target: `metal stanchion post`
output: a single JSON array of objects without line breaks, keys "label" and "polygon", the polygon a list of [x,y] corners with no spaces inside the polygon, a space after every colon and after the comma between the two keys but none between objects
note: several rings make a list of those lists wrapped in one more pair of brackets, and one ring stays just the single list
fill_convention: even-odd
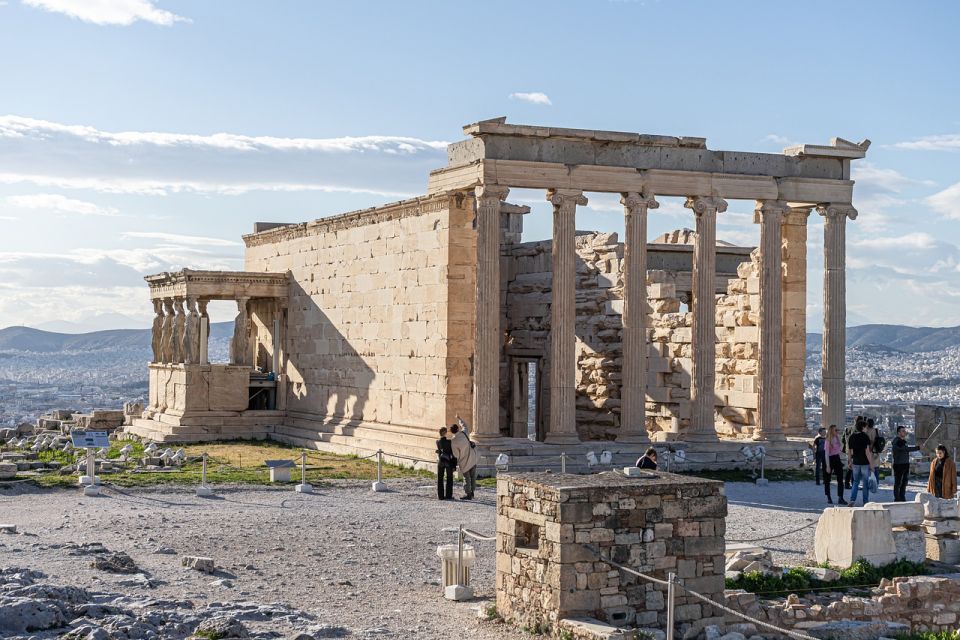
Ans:
[{"label": "metal stanchion post", "polygon": [[96,468],[95,455],[95,448],[87,448],[86,471],[86,475],[80,477],[79,482],[83,489],[84,496],[95,496],[99,495],[99,486],[100,480],[95,473]]},{"label": "metal stanchion post", "polygon": [[386,491],[386,487],[382,480],[382,471],[383,453],[382,449],[378,449],[377,454],[377,480],[372,485],[371,489],[375,492],[381,492]]},{"label": "metal stanchion post", "polygon": [[456,583],[446,587],[444,591],[444,598],[456,601],[467,600],[473,598],[473,591],[471,587],[465,584],[464,565],[463,559],[465,535],[462,523],[458,526],[458,543],[456,567]]},{"label": "metal stanchion post", "polygon": [[760,477],[756,481],[756,485],[767,485],[768,481],[765,477],[765,452],[760,453]]},{"label": "metal stanchion post", "polygon": [[205,451],[202,455],[201,483],[196,490],[196,496],[203,497],[211,496],[213,493],[212,488],[207,485],[207,454]]},{"label": "metal stanchion post", "polygon": [[566,473],[566,456],[565,452],[561,452],[560,456],[561,466],[561,473],[564,474]]},{"label": "metal stanchion post", "polygon": [[302,451],[301,456],[301,483],[295,486],[295,492],[311,494],[314,488],[306,481],[306,471],[305,464],[307,455],[305,451]]},{"label": "metal stanchion post", "polygon": [[676,576],[674,572],[668,573],[667,604],[667,612],[666,640],[674,640],[675,610],[675,584]]}]

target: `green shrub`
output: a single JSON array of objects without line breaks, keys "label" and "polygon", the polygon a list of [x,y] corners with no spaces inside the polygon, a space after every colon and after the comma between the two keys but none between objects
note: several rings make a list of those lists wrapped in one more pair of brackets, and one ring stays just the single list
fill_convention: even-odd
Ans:
[{"label": "green shrub", "polygon": [[726,579],[726,589],[742,589],[753,593],[769,595],[783,595],[815,590],[841,590],[858,587],[876,587],[883,578],[890,579],[903,576],[925,575],[929,572],[922,563],[915,563],[905,560],[901,560],[878,567],[861,558],[848,568],[840,571],[840,579],[833,582],[824,582],[817,579],[804,567],[792,567],[780,575],[765,575],[758,571],[743,574],[736,579]]}]

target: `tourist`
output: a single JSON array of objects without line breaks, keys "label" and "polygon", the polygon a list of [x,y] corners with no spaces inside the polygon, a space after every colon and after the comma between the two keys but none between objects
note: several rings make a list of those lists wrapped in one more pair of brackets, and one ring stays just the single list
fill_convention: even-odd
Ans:
[{"label": "tourist", "polygon": [[438,459],[437,464],[437,484],[438,498],[441,500],[453,500],[453,476],[457,461],[454,456],[451,442],[447,437],[447,428],[442,426],[439,430],[439,438],[436,442]]},{"label": "tourist", "polygon": [[838,499],[839,506],[848,504],[844,499],[844,466],[841,459],[842,443],[836,425],[830,425],[824,440],[824,449],[827,461],[824,471],[824,487],[828,504],[833,504],[830,487],[831,474],[836,478]]},{"label": "tourist", "polygon": [[957,491],[957,472],[956,467],[945,446],[941,444],[936,448],[936,456],[931,463],[927,491],[938,498],[953,499]]},{"label": "tourist", "polygon": [[826,429],[820,427],[812,443],[808,443],[808,447],[814,450],[815,464],[815,483],[819,485],[824,474],[829,473],[829,471],[826,467],[826,458],[824,445]]},{"label": "tourist", "polygon": [[875,422],[873,418],[866,419],[866,426],[864,430],[871,442],[871,450],[875,464],[874,471],[874,475],[877,483],[879,486],[880,474],[880,470],[881,454],[885,448],[886,442],[885,438],[875,426]]},{"label": "tourist", "polygon": [[861,420],[855,424],[855,432],[847,439],[848,466],[852,471],[852,489],[850,505],[855,506],[856,501],[861,481],[863,485],[863,505],[869,501],[870,483],[874,463],[871,451],[871,445],[869,437],[864,432],[866,425],[865,421]]},{"label": "tourist", "polygon": [[[454,434],[451,446],[460,471],[464,478],[464,500],[473,500],[476,482],[478,455],[475,451],[475,445],[468,437],[465,424],[458,418],[459,424],[452,424],[449,431]],[[460,429],[462,424],[464,428]]]},{"label": "tourist", "polygon": [[892,442],[892,456],[894,479],[894,502],[906,502],[906,490],[908,482],[910,466],[910,453],[919,450],[919,446],[914,446],[908,445],[906,438],[906,428],[902,425],[897,427],[896,432],[896,436]]},{"label": "tourist", "polygon": [[651,447],[646,450],[645,454],[636,461],[636,467],[641,469],[656,470],[657,468],[657,453],[655,449]]},{"label": "tourist", "polygon": [[[863,420],[862,416],[856,416],[853,424],[846,427],[843,434],[842,441],[844,452],[848,451],[847,443],[849,439],[856,431],[856,426],[862,422]],[[852,468],[848,467],[845,474],[845,486],[847,490],[851,489],[852,475]]]}]

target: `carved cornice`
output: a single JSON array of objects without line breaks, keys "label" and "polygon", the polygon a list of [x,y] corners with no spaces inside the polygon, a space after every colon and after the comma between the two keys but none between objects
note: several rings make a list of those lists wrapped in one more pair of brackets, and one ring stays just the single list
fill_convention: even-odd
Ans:
[{"label": "carved cornice", "polygon": [[711,210],[717,213],[722,213],[726,211],[728,204],[723,198],[715,196],[688,196],[686,201],[684,207],[692,210],[697,216],[702,215]]},{"label": "carved cornice", "polygon": [[462,196],[452,192],[445,192],[440,194],[421,197],[381,206],[337,215],[308,222],[280,227],[262,232],[243,236],[246,247],[267,245],[305,237],[315,236],[320,234],[432,213],[448,208],[451,202]]},{"label": "carved cornice", "polygon": [[185,269],[177,272],[165,272],[145,277],[152,299],[162,299],[173,305],[179,305],[188,297],[211,299],[232,299],[240,295],[250,295],[267,298],[286,298],[288,294],[288,273],[212,271],[196,271]]},{"label": "carved cornice", "polygon": [[850,204],[840,203],[825,203],[818,204],[816,208],[819,215],[823,216],[827,219],[836,220],[842,217],[846,217],[851,220],[855,220],[858,214],[857,210]]},{"label": "carved cornice", "polygon": [[546,199],[556,207],[562,209],[571,209],[578,205],[583,206],[588,205],[588,199],[583,194],[582,190],[572,189],[552,189],[547,192]]},{"label": "carved cornice", "polygon": [[659,208],[660,204],[653,195],[648,195],[643,193],[633,192],[621,193],[620,203],[624,205],[625,209],[628,214],[633,213],[639,208],[648,209],[655,209]]}]

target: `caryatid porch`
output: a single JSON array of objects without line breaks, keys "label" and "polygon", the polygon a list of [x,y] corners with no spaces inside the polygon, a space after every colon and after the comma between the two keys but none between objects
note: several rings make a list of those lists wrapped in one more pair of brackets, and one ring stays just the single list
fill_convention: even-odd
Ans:
[{"label": "caryatid porch", "polygon": [[835,138],[829,146],[802,145],[785,149],[783,154],[708,151],[704,139],[510,125],[499,119],[468,125],[463,131],[472,138],[448,147],[449,166],[431,174],[430,193],[472,190],[476,198],[477,230],[477,285],[474,363],[474,414],[476,438],[496,450],[502,434],[498,401],[502,340],[500,320],[500,207],[510,187],[542,189],[553,206],[552,281],[549,400],[549,428],[544,442],[571,446],[579,443],[575,417],[575,267],[574,244],[576,207],[586,205],[588,191],[620,193],[625,219],[622,413],[618,444],[643,446],[650,441],[645,421],[647,334],[645,324],[646,225],[649,211],[658,208],[657,196],[682,196],[695,219],[691,305],[692,316],[691,417],[689,427],[666,438],[695,444],[698,451],[716,450],[719,444],[715,426],[716,406],[721,403],[716,390],[715,286],[716,224],[732,199],[752,200],[761,233],[759,300],[759,424],[753,438],[770,443],[785,442],[787,435],[806,435],[803,410],[803,352],[794,345],[805,341],[806,275],[806,220],[812,209],[825,217],[823,424],[844,424],[844,219],[855,217],[849,161],[865,157],[868,141],[858,144]]},{"label": "caryatid porch", "polygon": [[[285,389],[283,338],[289,285],[287,273],[200,271],[185,269],[174,273],[166,272],[146,277],[155,311],[151,341],[153,360],[149,366],[149,400],[142,419],[136,421],[131,431],[153,436],[171,426],[178,426],[178,436],[190,436],[182,427],[195,427],[197,439],[220,433],[240,438],[252,428],[251,435],[263,437],[265,425],[282,420]],[[226,364],[211,364],[208,357],[209,319],[206,308],[211,300],[230,300],[236,303],[238,311],[230,344],[230,361]]]}]

